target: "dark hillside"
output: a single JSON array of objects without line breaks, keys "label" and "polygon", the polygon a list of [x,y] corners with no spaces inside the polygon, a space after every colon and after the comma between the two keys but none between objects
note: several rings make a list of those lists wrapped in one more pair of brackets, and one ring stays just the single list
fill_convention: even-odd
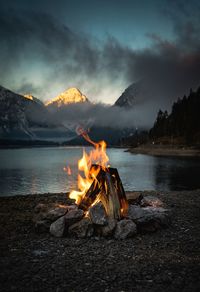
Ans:
[{"label": "dark hillside", "polygon": [[155,122],[153,128],[149,131],[149,136],[151,140],[155,140],[155,143],[159,141],[165,144],[175,144],[196,145],[200,145],[200,88],[195,92],[191,91],[187,98],[185,95],[182,99],[179,98],[173,105],[171,114],[168,115],[167,111],[159,111]]}]

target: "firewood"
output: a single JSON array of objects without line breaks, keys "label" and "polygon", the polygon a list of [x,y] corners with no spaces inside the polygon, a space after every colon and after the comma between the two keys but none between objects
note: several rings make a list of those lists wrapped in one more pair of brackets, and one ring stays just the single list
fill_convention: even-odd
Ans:
[{"label": "firewood", "polygon": [[116,185],[116,182],[111,175],[111,173],[110,172],[106,172],[105,176],[106,186],[106,195],[108,198],[108,216],[113,218],[116,219],[120,219],[121,215],[120,204],[117,189],[115,183]]},{"label": "firewood", "polygon": [[110,174],[111,172],[112,177],[115,177],[115,181],[117,185],[116,188],[117,186],[117,191],[120,203],[121,208],[121,212],[124,218],[125,214],[126,215],[128,208],[128,203],[124,189],[120,177],[116,168],[109,168]]},{"label": "firewood", "polygon": [[96,177],[96,179],[94,179],[90,187],[83,198],[79,206],[79,208],[85,211],[87,211],[90,206],[94,203],[97,198],[97,197],[99,194],[101,189],[100,188],[100,183],[104,181],[104,177],[105,173],[102,168],[99,168],[99,171]]},{"label": "firewood", "polygon": [[83,198],[78,208],[85,210],[84,211],[88,210],[90,206],[96,202],[94,201],[100,200],[104,206],[105,209],[108,216],[114,219],[118,220],[125,216],[127,211],[128,205],[126,197],[121,180],[120,179],[117,169],[113,168],[107,168],[103,169],[101,166],[94,165],[91,167],[91,171],[93,167],[95,170],[99,169],[98,173],[96,177],[93,181],[90,187]]}]

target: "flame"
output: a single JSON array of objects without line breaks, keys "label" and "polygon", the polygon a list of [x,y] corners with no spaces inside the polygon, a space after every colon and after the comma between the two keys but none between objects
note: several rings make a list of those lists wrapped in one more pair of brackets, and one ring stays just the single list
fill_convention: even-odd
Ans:
[{"label": "flame", "polygon": [[67,172],[68,175],[71,175],[72,173],[71,168],[69,166],[65,167],[64,165],[63,169],[66,173]]},{"label": "flame", "polygon": [[[108,163],[109,159],[106,153],[106,146],[107,146],[105,141],[101,141],[97,143],[91,140],[86,131],[79,127],[77,130],[78,134],[81,135],[89,142],[95,147],[88,153],[87,154],[85,150],[83,150],[83,154],[82,158],[78,161],[78,167],[79,171],[83,173],[83,177],[79,172],[78,177],[78,187],[79,191],[74,191],[70,192],[69,197],[76,200],[76,204],[80,204],[81,201],[94,180],[98,183],[96,177],[99,171],[100,166],[104,169],[108,167]],[[92,167],[92,165],[97,165],[97,167]]]}]

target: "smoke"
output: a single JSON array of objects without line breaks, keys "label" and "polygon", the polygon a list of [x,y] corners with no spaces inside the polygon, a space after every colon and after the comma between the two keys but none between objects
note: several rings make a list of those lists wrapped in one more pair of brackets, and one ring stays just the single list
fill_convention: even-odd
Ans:
[{"label": "smoke", "polygon": [[179,1],[170,2],[170,8],[163,11],[163,15],[169,18],[174,25],[173,40],[168,40],[151,32],[146,36],[151,39],[152,45],[146,49],[136,50],[121,43],[113,37],[109,37],[102,42],[88,35],[74,32],[60,21],[45,13],[33,11],[24,11],[14,10],[9,12],[3,9],[0,12],[0,39],[1,43],[0,50],[0,83],[13,90],[23,93],[30,92],[34,95],[44,100],[55,96],[68,87],[77,86],[91,101],[113,103],[128,85],[142,78],[148,80],[147,84],[151,84],[154,88],[152,96],[142,95],[134,109],[128,111],[115,107],[111,108],[101,104],[94,105],[87,108],[76,105],[65,110],[62,120],[73,120],[79,116],[81,120],[87,120],[89,116],[91,120],[105,126],[115,124],[117,128],[123,125],[137,124],[147,125],[155,119],[155,111],[160,107],[169,109],[173,101],[187,93],[191,87],[195,90],[200,84],[200,27],[198,17],[200,10],[198,4],[192,9],[190,4],[183,4]]}]

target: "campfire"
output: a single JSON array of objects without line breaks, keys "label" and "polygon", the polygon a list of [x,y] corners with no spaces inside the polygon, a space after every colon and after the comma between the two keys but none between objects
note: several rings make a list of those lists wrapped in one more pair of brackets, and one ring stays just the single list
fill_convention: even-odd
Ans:
[{"label": "campfire", "polygon": [[[152,232],[163,227],[167,227],[170,222],[169,210],[165,208],[162,201],[156,197],[150,195],[144,196],[139,193],[133,197],[128,203],[122,183],[116,168],[110,167],[109,163],[109,159],[106,152],[106,144],[104,140],[97,143],[91,140],[86,131],[78,127],[78,133],[84,137],[89,142],[93,145],[93,149],[88,154],[84,149],[82,158],[78,162],[78,167],[79,171],[78,178],[78,190],[71,191],[69,195],[70,200],[69,205],[57,203],[49,204],[38,204],[35,208],[33,220],[37,231],[42,232],[50,231],[51,234],[57,237],[68,236],[73,236],[78,238],[95,237],[113,237],[117,239],[123,239],[135,236],[137,233]],[[71,175],[71,170],[68,165],[65,169],[68,175]]]},{"label": "campfire", "polygon": [[109,159],[106,153],[106,141],[101,141],[97,143],[91,140],[86,131],[79,127],[77,130],[79,134],[83,136],[86,140],[94,146],[94,150],[93,148],[88,155],[84,150],[83,152],[83,157],[79,160],[78,165],[78,169],[83,172],[84,176],[78,175],[78,185],[79,191],[74,190],[70,193],[69,197],[75,200],[80,209],[84,210],[86,213],[92,205],[93,206],[99,202],[101,202],[106,210],[106,214],[111,218],[119,220],[127,215],[128,204],[123,186],[117,170],[116,168],[111,168],[108,163],[109,163]]}]

